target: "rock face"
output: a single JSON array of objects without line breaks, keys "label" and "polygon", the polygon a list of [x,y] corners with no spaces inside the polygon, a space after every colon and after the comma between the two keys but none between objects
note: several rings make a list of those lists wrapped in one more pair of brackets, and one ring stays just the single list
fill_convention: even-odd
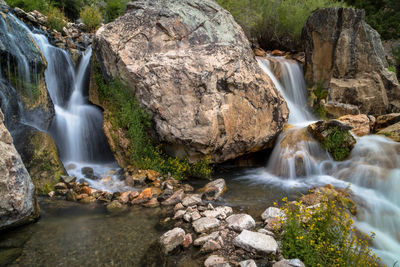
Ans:
[{"label": "rock face", "polygon": [[383,135],[388,137],[397,142],[400,142],[400,122],[394,124],[383,129],[378,132],[377,134]]},{"label": "rock face", "polygon": [[131,3],[125,15],[99,29],[96,34],[93,47],[105,77],[116,77],[129,84],[142,106],[151,112],[159,141],[164,144],[167,152],[174,156],[185,157],[192,161],[197,161],[211,155],[211,162],[221,162],[268,147],[281,130],[288,117],[288,110],[285,102],[268,77],[259,67],[256,62],[248,41],[243,32],[231,15],[212,0],[139,0]]},{"label": "rock face", "polygon": [[328,90],[328,101],[356,105],[363,114],[377,115],[400,110],[400,86],[394,73],[389,71],[379,34],[364,21],[365,11],[348,8],[328,8],[315,10],[304,25],[302,37],[306,55],[306,79],[315,84],[321,84],[324,89]]},{"label": "rock face", "polygon": [[59,158],[58,150],[54,141],[47,133],[42,132],[30,127],[25,127],[24,131],[14,139],[15,146],[20,154],[23,161],[35,185],[37,194],[48,194],[59,179],[61,175],[66,174],[66,172],[62,163]]},{"label": "rock face", "polygon": [[11,227],[30,222],[39,216],[39,208],[36,201],[35,194],[35,188],[27,171],[23,164],[21,159],[13,144],[12,137],[4,125],[4,115],[0,110],[0,197],[0,230]]}]

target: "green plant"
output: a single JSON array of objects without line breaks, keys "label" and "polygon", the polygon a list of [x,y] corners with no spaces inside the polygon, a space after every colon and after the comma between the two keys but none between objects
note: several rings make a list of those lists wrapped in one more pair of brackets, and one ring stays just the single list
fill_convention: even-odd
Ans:
[{"label": "green plant", "polygon": [[301,201],[292,202],[288,202],[284,199],[285,204],[283,209],[285,215],[282,219],[282,234],[281,239],[282,253],[285,258],[298,258],[303,261],[306,266],[379,266],[381,260],[370,250],[368,242],[373,238],[373,234],[369,236],[355,232],[350,213],[347,209],[345,200],[338,194],[333,197],[324,191],[319,191],[314,194],[319,195],[321,202],[315,206],[305,207]]},{"label": "green plant", "polygon": [[[103,105],[107,107],[107,111],[104,116],[106,120],[111,122],[114,132],[118,132],[121,129],[129,141],[128,150],[123,152],[128,156],[128,164],[141,169],[152,169],[164,174],[170,173],[176,178],[183,178],[191,176],[200,177],[210,177],[212,170],[207,158],[191,165],[186,159],[182,159],[175,157],[170,157],[164,154],[161,147],[155,147],[149,137],[148,133],[152,126],[151,116],[142,108],[136,99],[131,89],[120,81],[114,79],[107,82],[104,81],[98,65],[95,65],[95,78],[99,93],[99,98]],[[115,143],[119,141],[114,135]]]},{"label": "green plant", "polygon": [[106,23],[108,23],[114,20],[118,17],[122,15],[122,14],[125,10],[127,2],[127,0],[108,0],[104,11],[104,15],[105,17]]},{"label": "green plant", "polygon": [[12,7],[18,7],[22,9],[27,12],[34,11],[32,10],[37,10],[41,12],[45,12],[49,10],[50,4],[48,0],[6,0],[7,4]]},{"label": "green plant", "polygon": [[52,6],[51,5],[48,11],[45,15],[47,16],[47,26],[52,29],[54,29],[60,32],[62,31],[63,27],[65,27],[68,20],[67,19],[63,13],[57,8]]},{"label": "green plant", "polygon": [[312,104],[314,112],[320,117],[318,118],[325,118],[326,116],[326,112],[324,107],[322,104],[322,100],[326,100],[328,96],[328,90],[327,90],[323,88],[323,84],[321,82],[319,83],[318,83],[314,90],[312,92],[314,95],[315,96],[314,103]]},{"label": "green plant", "polygon": [[395,66],[391,65],[389,65],[388,70],[396,74],[396,70]]},{"label": "green plant", "polygon": [[335,0],[305,0],[301,1],[297,0],[216,0],[220,5],[231,12],[236,21],[241,25],[249,39],[257,42],[263,49],[272,49],[276,48],[285,49],[301,49],[301,44],[300,38],[303,26],[310,13],[318,8],[334,6],[347,6],[343,2]]},{"label": "green plant", "polygon": [[97,7],[89,6],[85,6],[83,10],[81,11],[80,15],[83,23],[86,24],[89,30],[92,31],[96,30],[100,25],[102,22],[102,16],[100,11]]},{"label": "green plant", "polygon": [[354,139],[350,132],[346,131],[343,131],[337,127],[333,127],[333,128],[328,129],[328,132],[325,138],[322,143],[322,144],[332,156],[334,160],[339,161],[343,160],[349,156],[352,148],[352,147],[348,145],[353,143],[350,139]]}]

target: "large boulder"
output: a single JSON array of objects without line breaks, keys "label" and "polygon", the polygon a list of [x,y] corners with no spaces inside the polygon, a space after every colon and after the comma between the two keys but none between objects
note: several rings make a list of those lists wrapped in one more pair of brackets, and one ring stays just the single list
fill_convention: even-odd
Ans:
[{"label": "large boulder", "polygon": [[365,11],[349,8],[327,8],[314,11],[308,19],[303,29],[302,38],[306,55],[306,79],[315,84],[315,88],[321,85],[323,89],[328,90],[328,101],[356,105],[363,114],[377,115],[400,110],[400,86],[394,73],[388,70],[388,65],[379,34],[365,22]]},{"label": "large boulder", "polygon": [[0,110],[0,230],[30,222],[36,219],[39,215],[39,208],[36,201],[35,194],[35,188],[27,171],[20,157],[13,144],[13,140],[10,134],[4,124],[4,115]]},{"label": "large boulder", "polygon": [[129,84],[140,104],[152,113],[156,133],[160,141],[171,155],[188,158],[192,162],[211,156],[211,162],[221,162],[271,146],[273,140],[278,135],[287,119],[288,110],[284,100],[267,75],[259,68],[245,34],[229,13],[212,0],[138,0],[131,3],[126,13],[115,21],[100,28],[96,33],[93,46],[96,57],[106,78],[112,77],[117,78]]}]

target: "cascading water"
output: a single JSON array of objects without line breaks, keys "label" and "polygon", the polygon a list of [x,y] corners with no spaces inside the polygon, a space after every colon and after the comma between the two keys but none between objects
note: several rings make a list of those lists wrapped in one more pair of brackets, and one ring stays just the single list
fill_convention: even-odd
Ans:
[{"label": "cascading water", "polygon": [[[45,57],[47,62],[47,67],[45,74],[47,89],[53,102],[55,109],[55,115],[50,129],[50,133],[56,142],[59,149],[60,158],[70,175],[85,179],[91,187],[98,189],[109,191],[121,191],[126,190],[124,182],[119,180],[115,174],[118,167],[112,156],[105,136],[102,130],[103,119],[101,110],[97,107],[89,103],[87,90],[89,82],[90,62],[92,51],[90,46],[81,57],[80,62],[76,70],[73,62],[69,54],[65,51],[50,44],[46,36],[40,33],[34,33],[24,24],[15,17],[11,15],[15,21],[30,35]],[[85,166],[87,171],[83,174],[82,170]]]},{"label": "cascading water", "polygon": [[[257,58],[260,66],[270,77],[287,102],[290,112],[289,123],[295,126],[281,134],[271,156],[266,168],[248,171],[241,179],[249,180],[254,183],[261,183],[288,189],[304,190],[312,187],[330,184],[340,188],[349,187],[353,192],[359,207],[356,224],[359,229],[368,234],[373,231],[376,235],[373,244],[377,254],[385,264],[392,266],[396,261],[400,261],[400,200],[400,196],[396,191],[400,186],[400,144],[382,136],[372,135],[357,138],[357,142],[348,159],[341,162],[334,161],[328,153],[314,140],[307,135],[305,127],[314,120],[307,108],[304,79],[300,65],[282,58]],[[282,84],[272,71],[270,60],[279,65]]]}]

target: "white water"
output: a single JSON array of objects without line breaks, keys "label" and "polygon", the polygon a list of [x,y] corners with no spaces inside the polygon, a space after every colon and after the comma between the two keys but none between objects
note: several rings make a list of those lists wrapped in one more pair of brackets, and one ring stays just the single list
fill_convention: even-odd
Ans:
[{"label": "white water", "polygon": [[253,183],[266,184],[287,189],[297,189],[302,190],[329,184],[342,188],[349,187],[353,192],[358,205],[358,213],[355,225],[368,235],[372,232],[376,234],[373,244],[376,253],[386,265],[393,266],[395,261],[400,261],[400,195],[397,191],[400,187],[400,144],[382,136],[372,135],[357,138],[357,142],[348,159],[342,162],[336,162],[330,156],[317,142],[306,137],[303,128],[314,120],[307,108],[305,94],[305,88],[303,75],[298,75],[301,68],[294,63],[281,58],[278,61],[283,72],[281,82],[277,79],[271,70],[268,59],[257,58],[260,66],[270,77],[287,102],[290,112],[289,123],[296,126],[281,135],[274,149],[266,168],[248,171],[241,179],[249,180]]},{"label": "white water", "polygon": [[[13,17],[18,24],[26,31],[28,32],[43,54],[47,62],[47,67],[45,74],[47,89],[53,102],[55,109],[55,117],[51,126],[50,133],[56,142],[59,149],[60,158],[67,170],[69,175],[84,179],[94,188],[107,191],[120,191],[127,190],[124,182],[119,180],[115,173],[119,168],[113,158],[105,136],[102,130],[103,118],[101,110],[95,106],[89,103],[87,93],[90,66],[90,62],[92,51],[90,47],[82,54],[78,67],[76,69],[69,54],[65,51],[50,44],[46,36],[42,34],[33,32],[24,24],[16,18]],[[91,167],[95,175],[91,177],[84,177],[80,169],[84,167]]]}]

